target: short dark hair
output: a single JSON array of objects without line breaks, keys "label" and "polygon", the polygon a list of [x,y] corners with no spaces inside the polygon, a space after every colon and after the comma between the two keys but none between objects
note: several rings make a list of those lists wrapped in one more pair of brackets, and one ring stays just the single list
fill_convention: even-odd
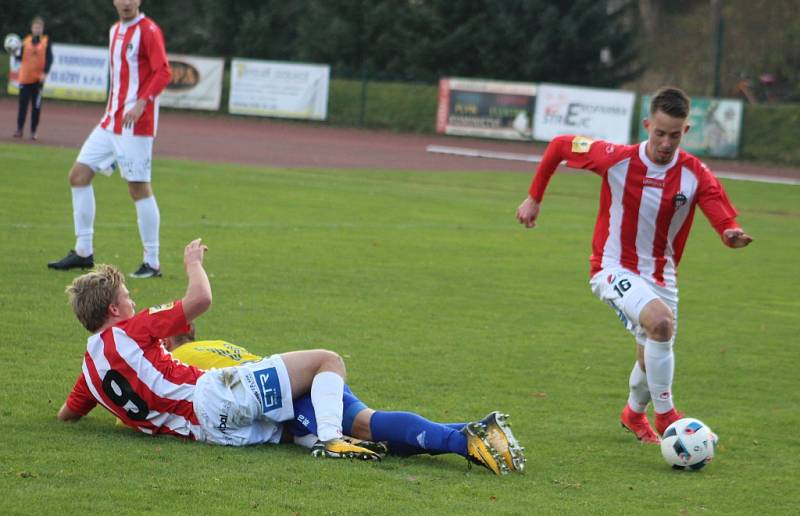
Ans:
[{"label": "short dark hair", "polygon": [[683,90],[676,87],[667,86],[661,88],[653,94],[650,104],[650,114],[652,115],[659,111],[675,118],[687,118],[689,114],[691,100]]}]

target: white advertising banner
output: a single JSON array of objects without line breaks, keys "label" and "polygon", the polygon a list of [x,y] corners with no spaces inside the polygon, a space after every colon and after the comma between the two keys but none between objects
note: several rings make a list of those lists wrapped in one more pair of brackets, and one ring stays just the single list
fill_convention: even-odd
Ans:
[{"label": "white advertising banner", "polygon": [[234,114],[324,120],[327,116],[330,67],[326,65],[303,64],[243,59],[233,59],[231,66],[231,80],[229,102],[229,112]]},{"label": "white advertising banner", "polygon": [[[96,47],[56,43],[52,45],[53,63],[45,83],[43,97],[52,98],[105,102],[108,85],[108,49],[104,47]],[[8,88],[8,92],[12,94],[18,94],[18,85],[17,80],[19,65],[15,59],[11,58]]]},{"label": "white advertising banner", "polygon": [[564,134],[573,134],[625,144],[630,143],[631,128],[635,98],[635,93],[623,91],[547,84],[540,84],[538,88],[533,127],[534,140],[549,141],[556,136]]},{"label": "white advertising banner", "polygon": [[159,97],[161,106],[205,110],[218,110],[220,106],[224,68],[224,59],[183,55],[169,54],[168,57],[172,71],[172,78],[169,84]]}]

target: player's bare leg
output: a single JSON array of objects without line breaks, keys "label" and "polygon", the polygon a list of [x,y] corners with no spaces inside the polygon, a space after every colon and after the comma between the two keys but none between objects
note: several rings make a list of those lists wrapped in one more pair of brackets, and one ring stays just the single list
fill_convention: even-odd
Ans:
[{"label": "player's bare leg", "polygon": [[75,247],[62,259],[48,263],[49,268],[60,270],[67,270],[77,268],[87,269],[94,266],[93,253],[93,228],[96,208],[92,182],[95,173],[84,163],[75,162],[70,171],[68,177],[72,195],[73,217],[76,239]]},{"label": "player's bare leg", "polygon": [[380,456],[371,450],[347,442],[342,439],[342,423],[344,382],[346,377],[345,363],[339,355],[331,351],[320,350],[300,351],[281,354],[292,385],[292,397],[296,398],[310,392],[312,402],[317,420],[317,434],[319,441],[312,449],[312,455],[320,457],[339,458],[357,458],[365,460],[380,460]]}]

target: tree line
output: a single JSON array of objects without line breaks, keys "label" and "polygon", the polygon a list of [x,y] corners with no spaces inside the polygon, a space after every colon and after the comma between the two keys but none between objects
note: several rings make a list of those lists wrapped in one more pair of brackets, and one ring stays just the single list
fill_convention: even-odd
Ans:
[{"label": "tree line", "polygon": [[[638,9],[635,1],[627,0],[294,0],[143,0],[140,8],[163,28],[168,51],[177,53],[323,63],[330,64],[335,77],[434,82],[440,77],[449,76],[616,87],[637,77],[642,71],[637,48]],[[108,45],[108,27],[117,19],[112,0],[5,0],[0,32],[26,34],[31,17],[39,15],[46,19],[46,32],[57,42],[96,45]]]}]

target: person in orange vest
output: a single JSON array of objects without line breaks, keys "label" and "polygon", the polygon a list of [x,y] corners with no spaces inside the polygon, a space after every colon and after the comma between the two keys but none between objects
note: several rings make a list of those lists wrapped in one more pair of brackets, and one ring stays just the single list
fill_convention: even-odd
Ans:
[{"label": "person in orange vest", "polygon": [[19,85],[19,106],[16,131],[14,137],[22,138],[28,109],[28,103],[32,103],[31,116],[31,139],[36,140],[40,114],[44,82],[53,61],[52,51],[48,36],[44,35],[44,20],[38,16],[31,21],[31,33],[24,38],[17,61],[21,61],[18,79]]}]

